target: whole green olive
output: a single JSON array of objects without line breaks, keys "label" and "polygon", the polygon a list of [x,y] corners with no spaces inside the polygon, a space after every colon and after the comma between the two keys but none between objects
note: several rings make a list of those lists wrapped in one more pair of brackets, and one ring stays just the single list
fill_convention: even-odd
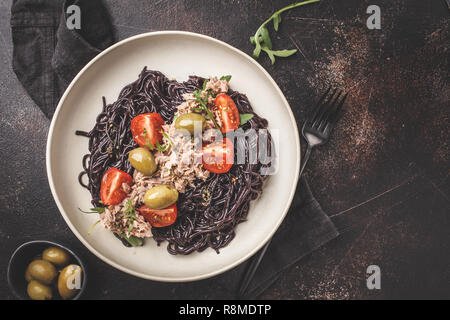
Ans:
[{"label": "whole green olive", "polygon": [[82,277],[82,271],[81,267],[77,265],[72,264],[65,267],[61,272],[59,276],[57,285],[58,291],[60,295],[63,299],[69,299],[73,297],[78,291],[81,287]]},{"label": "whole green olive", "polygon": [[28,272],[31,279],[37,280],[42,283],[47,285],[52,283],[52,281],[57,277],[57,271],[53,264],[49,262],[44,260],[39,259],[31,262],[27,268],[26,275]]},{"label": "whole green olive", "polygon": [[25,278],[27,282],[29,282],[33,280],[32,276],[31,276],[29,268],[27,268],[25,274]]},{"label": "whole green olive", "polygon": [[29,297],[33,300],[48,300],[52,299],[52,291],[50,287],[43,284],[35,280],[33,280],[28,284],[27,289],[27,293]]},{"label": "whole green olive", "polygon": [[42,255],[42,259],[52,263],[58,266],[58,267],[62,267],[66,266],[69,262],[70,261],[70,257],[68,253],[64,250],[60,248],[54,247],[50,247],[45,250],[44,250]]},{"label": "whole green olive", "polygon": [[129,160],[132,166],[138,171],[146,175],[151,175],[156,171],[157,167],[153,154],[148,150],[144,148],[140,147],[130,151],[129,156]]},{"label": "whole green olive", "polygon": [[155,209],[162,209],[167,207],[175,203],[178,199],[178,194],[177,190],[173,187],[168,185],[159,185],[151,188],[145,193],[144,198],[144,202],[146,206]]},{"label": "whole green olive", "polygon": [[189,131],[192,136],[196,127],[198,131],[200,127],[202,131],[205,129],[206,124],[206,120],[202,115],[194,113],[188,113],[180,115],[176,118],[175,123],[175,128],[178,129],[183,129]]}]

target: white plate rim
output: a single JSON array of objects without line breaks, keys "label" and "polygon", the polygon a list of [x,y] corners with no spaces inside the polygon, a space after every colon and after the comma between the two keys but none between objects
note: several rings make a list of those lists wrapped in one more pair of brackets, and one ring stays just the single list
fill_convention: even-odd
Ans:
[{"label": "white plate rim", "polygon": [[237,53],[249,62],[255,65],[267,78],[276,90],[285,105],[293,126],[295,133],[295,139],[296,157],[297,159],[294,176],[298,177],[300,169],[300,139],[296,121],[290,105],[279,87],[268,72],[254,59],[242,51],[225,42],[206,35],[186,31],[169,30],[165,31],[156,31],[139,34],[122,40],[109,47],[100,53],[87,63],[79,72],[67,87],[58,104],[52,119],[48,132],[46,150],[46,167],[48,180],[54,200],[64,220],[74,234],[90,252],[104,262],[121,271],[139,278],[163,282],[187,282],[205,279],[221,274],[237,266],[247,260],[262,248],[272,237],[278,229],[285,217],[289,209],[293,199],[298,182],[298,178],[290,190],[289,199],[278,221],[272,230],[260,244],[241,258],[229,264],[211,272],[196,276],[174,278],[170,277],[155,276],[132,270],[117,263],[106,257],[87,242],[70,220],[61,203],[57,194],[53,179],[52,172],[51,154],[52,150],[52,141],[55,125],[63,105],[72,88],[81,76],[97,61],[113,50],[127,43],[138,39],[163,35],[172,35],[196,37],[214,42]]}]

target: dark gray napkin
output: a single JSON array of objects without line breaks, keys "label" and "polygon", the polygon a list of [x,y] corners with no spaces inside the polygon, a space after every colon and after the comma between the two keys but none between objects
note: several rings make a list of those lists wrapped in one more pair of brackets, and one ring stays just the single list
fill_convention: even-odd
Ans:
[{"label": "dark gray napkin", "polygon": [[[12,37],[14,50],[13,55],[13,70],[27,92],[48,118],[52,117],[59,99],[67,86],[83,66],[99,53],[115,42],[113,28],[108,14],[100,0],[14,0],[11,9],[11,19]],[[69,30],[66,26],[66,13],[69,6],[75,4],[81,8],[81,29]]]},{"label": "dark gray napkin", "polygon": [[[89,60],[114,42],[114,32],[107,13],[100,0],[15,0],[12,7],[11,23],[14,48],[13,68],[21,82],[32,98],[50,119],[62,92],[73,78]],[[275,235],[258,269],[243,298],[255,298],[276,280],[281,272],[309,253],[337,236],[338,232],[328,217],[323,211],[311,192],[306,180],[302,178],[299,183],[290,211]],[[215,278],[233,295],[236,294],[249,263],[247,262]],[[66,8],[73,3],[80,6],[82,14],[81,30],[69,30],[66,26]]]},{"label": "dark gray napkin", "polygon": [[[281,225],[275,234],[254,276],[245,293],[239,298],[248,299],[252,299],[256,298],[275,282],[282,272],[305,256],[329,241],[337,237],[339,234],[333,223],[322,209],[312,193],[306,180],[303,176],[298,184],[291,207]],[[230,282],[233,291],[239,286],[245,273],[249,266],[251,259],[258,258],[259,252],[247,262],[241,265],[219,277],[221,283],[224,283],[225,288]]]}]

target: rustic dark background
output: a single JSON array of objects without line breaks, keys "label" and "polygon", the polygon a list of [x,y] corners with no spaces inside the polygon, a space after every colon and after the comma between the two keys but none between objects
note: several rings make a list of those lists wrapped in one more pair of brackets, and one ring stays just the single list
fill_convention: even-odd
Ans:
[{"label": "rustic dark background", "polygon": [[[306,172],[315,195],[341,231],[342,235],[289,269],[259,298],[266,299],[351,299],[450,298],[450,227],[449,138],[449,10],[444,0],[400,0],[340,1],[322,0],[320,4],[296,9],[285,14],[279,32],[272,37],[277,48],[298,48],[299,52],[292,57],[278,60],[273,67],[266,56],[259,60],[277,82],[291,105],[300,125],[322,90],[329,84],[336,84],[351,91],[345,110],[330,142],[314,152]],[[50,122],[26,94],[12,71],[12,43],[9,23],[11,0],[1,0],[0,5],[0,155],[2,166],[0,173],[0,299],[13,299],[6,283],[6,266],[11,253],[20,244],[31,239],[47,239],[65,242],[82,253],[90,267],[90,283],[86,298],[164,298],[168,299],[183,298],[202,299],[231,297],[220,277],[192,283],[169,284],[146,281],[129,276],[106,265],[86,250],[70,231],[57,210],[48,186],[45,165],[45,145]],[[263,1],[143,1],[110,0],[106,2],[119,39],[148,31],[177,29],[202,33],[222,40],[248,53],[253,50],[247,39],[266,18],[293,0]],[[381,269],[381,290],[367,290],[365,281],[367,265],[378,264]],[[382,30],[368,30],[366,8],[372,4],[380,5],[382,12]]]}]

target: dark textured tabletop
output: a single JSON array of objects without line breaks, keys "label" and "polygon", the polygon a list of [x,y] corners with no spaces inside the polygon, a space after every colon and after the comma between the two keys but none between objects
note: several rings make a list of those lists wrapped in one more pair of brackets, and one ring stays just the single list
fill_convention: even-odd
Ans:
[{"label": "dark textured tabletop", "polygon": [[[449,10],[444,0],[323,1],[319,4],[296,9],[285,14],[279,32],[272,39],[278,48],[298,48],[298,53],[288,59],[279,59],[273,67],[267,57],[260,58],[260,62],[274,78],[284,93],[300,124],[326,85],[335,84],[351,91],[344,111],[330,142],[314,151],[306,171],[313,192],[341,232],[340,236],[291,267],[259,298],[266,299],[378,299],[401,298],[450,298],[450,267],[449,96]],[[0,153],[2,168],[0,172],[0,299],[13,299],[6,282],[6,266],[11,254],[17,246],[28,240],[47,239],[66,243],[83,254],[89,266],[90,282],[86,298],[101,299],[170,299],[189,298],[194,299],[231,298],[220,277],[191,283],[170,284],[143,280],[127,275],[105,264],[83,247],[64,222],[54,202],[48,185],[45,164],[45,145],[50,122],[26,94],[11,69],[12,43],[9,23],[11,0],[1,0],[0,5]],[[169,30],[185,30],[205,34],[222,40],[250,54],[253,50],[248,38],[268,16],[291,1],[236,1],[144,1],[106,0],[119,40],[146,31]],[[381,270],[381,290],[369,290],[366,285],[366,270],[369,265],[378,265]],[[381,9],[381,30],[368,30],[366,7],[376,3]]]}]

